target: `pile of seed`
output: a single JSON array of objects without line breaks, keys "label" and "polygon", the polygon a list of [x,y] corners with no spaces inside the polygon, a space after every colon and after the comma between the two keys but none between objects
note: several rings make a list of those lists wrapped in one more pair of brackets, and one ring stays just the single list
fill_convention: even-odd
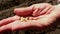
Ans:
[{"label": "pile of seed", "polygon": [[29,20],[38,20],[40,18],[38,17],[20,17],[20,21],[25,22],[27,22]]}]

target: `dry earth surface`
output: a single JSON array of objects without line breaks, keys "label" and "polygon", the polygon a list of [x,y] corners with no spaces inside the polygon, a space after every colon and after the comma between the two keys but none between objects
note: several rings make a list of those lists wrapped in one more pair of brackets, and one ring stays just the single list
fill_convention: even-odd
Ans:
[{"label": "dry earth surface", "polygon": [[[40,3],[46,3],[44,2],[49,3],[53,5],[59,4],[57,2],[57,0],[0,0],[0,20],[10,17],[16,15],[13,13],[13,9],[17,7],[25,7],[29,6],[33,4]],[[6,34],[60,34],[60,26],[55,26],[55,27],[42,31],[37,31],[32,29],[30,30],[22,30],[11,32],[12,31],[3,33]]]}]

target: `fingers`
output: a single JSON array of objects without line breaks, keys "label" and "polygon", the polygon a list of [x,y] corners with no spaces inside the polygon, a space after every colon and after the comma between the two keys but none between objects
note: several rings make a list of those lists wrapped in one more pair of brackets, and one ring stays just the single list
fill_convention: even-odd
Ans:
[{"label": "fingers", "polygon": [[35,10],[32,15],[34,16],[38,16],[42,15],[46,13],[47,14],[46,12],[48,12],[48,13],[52,11],[47,11],[51,8],[50,7],[46,7],[45,9],[41,11],[40,9],[38,12],[38,9]]},{"label": "fingers", "polygon": [[51,10],[54,10],[54,7],[52,7],[44,14],[49,14],[53,11]]},{"label": "fingers", "polygon": [[38,9],[37,9],[33,12],[32,16],[37,16],[38,15],[37,11],[38,13]]},{"label": "fingers", "polygon": [[44,5],[46,4],[36,4],[34,8],[35,10],[32,15],[35,16],[39,16],[44,14],[48,14],[45,12],[49,12],[48,13],[52,11],[47,11],[54,6],[48,4]]},{"label": "fingers", "polygon": [[7,24],[16,20],[19,20],[21,18],[19,16],[15,15],[15,16],[7,18],[8,19],[4,19],[0,21],[0,26],[6,25]]},{"label": "fingers", "polygon": [[[40,15],[42,15],[46,13],[46,11],[47,13],[49,9],[53,7],[51,6],[47,6],[45,9],[40,12]],[[51,12],[51,11],[50,10],[50,12]]]},{"label": "fingers", "polygon": [[0,32],[2,32],[8,30],[14,30],[12,31],[17,30],[19,29],[20,30],[31,26],[31,23],[25,22],[21,22],[20,20],[16,20],[18,21],[15,21],[11,23],[0,27]]},{"label": "fingers", "polygon": [[44,14],[53,6],[51,5],[46,3],[43,3],[39,4],[35,4],[29,7],[19,8],[14,9],[14,13],[17,15],[22,16],[28,16],[29,15],[38,16],[42,14]]},{"label": "fingers", "polygon": [[33,11],[33,7],[26,7],[22,8],[15,8],[14,11],[15,14],[21,16],[26,16],[31,15],[31,14]]},{"label": "fingers", "polygon": [[[47,7],[43,6],[39,5],[41,6],[37,7],[35,5],[34,9],[36,10],[34,10],[32,15],[35,16],[39,16],[41,11]],[[38,5],[37,4],[37,6],[38,6]]]}]

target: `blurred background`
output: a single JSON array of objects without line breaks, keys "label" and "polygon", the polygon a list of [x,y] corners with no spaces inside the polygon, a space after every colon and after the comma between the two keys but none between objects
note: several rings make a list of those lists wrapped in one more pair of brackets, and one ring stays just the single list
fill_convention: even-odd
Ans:
[{"label": "blurred background", "polygon": [[[49,3],[53,5],[56,5],[60,3],[60,1],[58,0],[0,0],[0,20],[10,17],[16,15],[13,13],[13,9],[17,7],[25,7],[30,6],[37,3]],[[3,33],[6,34],[60,34],[60,25],[53,27],[49,29],[42,31],[37,31],[32,29],[30,30],[21,30],[10,32],[12,31],[6,32]]]}]

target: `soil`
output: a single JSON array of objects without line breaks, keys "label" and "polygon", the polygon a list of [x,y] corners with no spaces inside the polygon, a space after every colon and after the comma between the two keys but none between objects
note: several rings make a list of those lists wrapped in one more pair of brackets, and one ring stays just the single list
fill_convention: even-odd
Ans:
[{"label": "soil", "polygon": [[[13,12],[14,8],[15,8],[19,7],[17,8],[21,7],[25,7],[30,6],[37,3],[49,3],[53,5],[57,5],[57,3],[58,5],[57,0],[0,0],[0,20],[10,17],[15,15]],[[57,26],[53,27],[51,30],[51,28],[43,31],[37,31],[32,29],[30,30],[20,30],[12,32],[11,31],[3,33],[6,34],[60,34],[60,26],[56,27]]]}]

